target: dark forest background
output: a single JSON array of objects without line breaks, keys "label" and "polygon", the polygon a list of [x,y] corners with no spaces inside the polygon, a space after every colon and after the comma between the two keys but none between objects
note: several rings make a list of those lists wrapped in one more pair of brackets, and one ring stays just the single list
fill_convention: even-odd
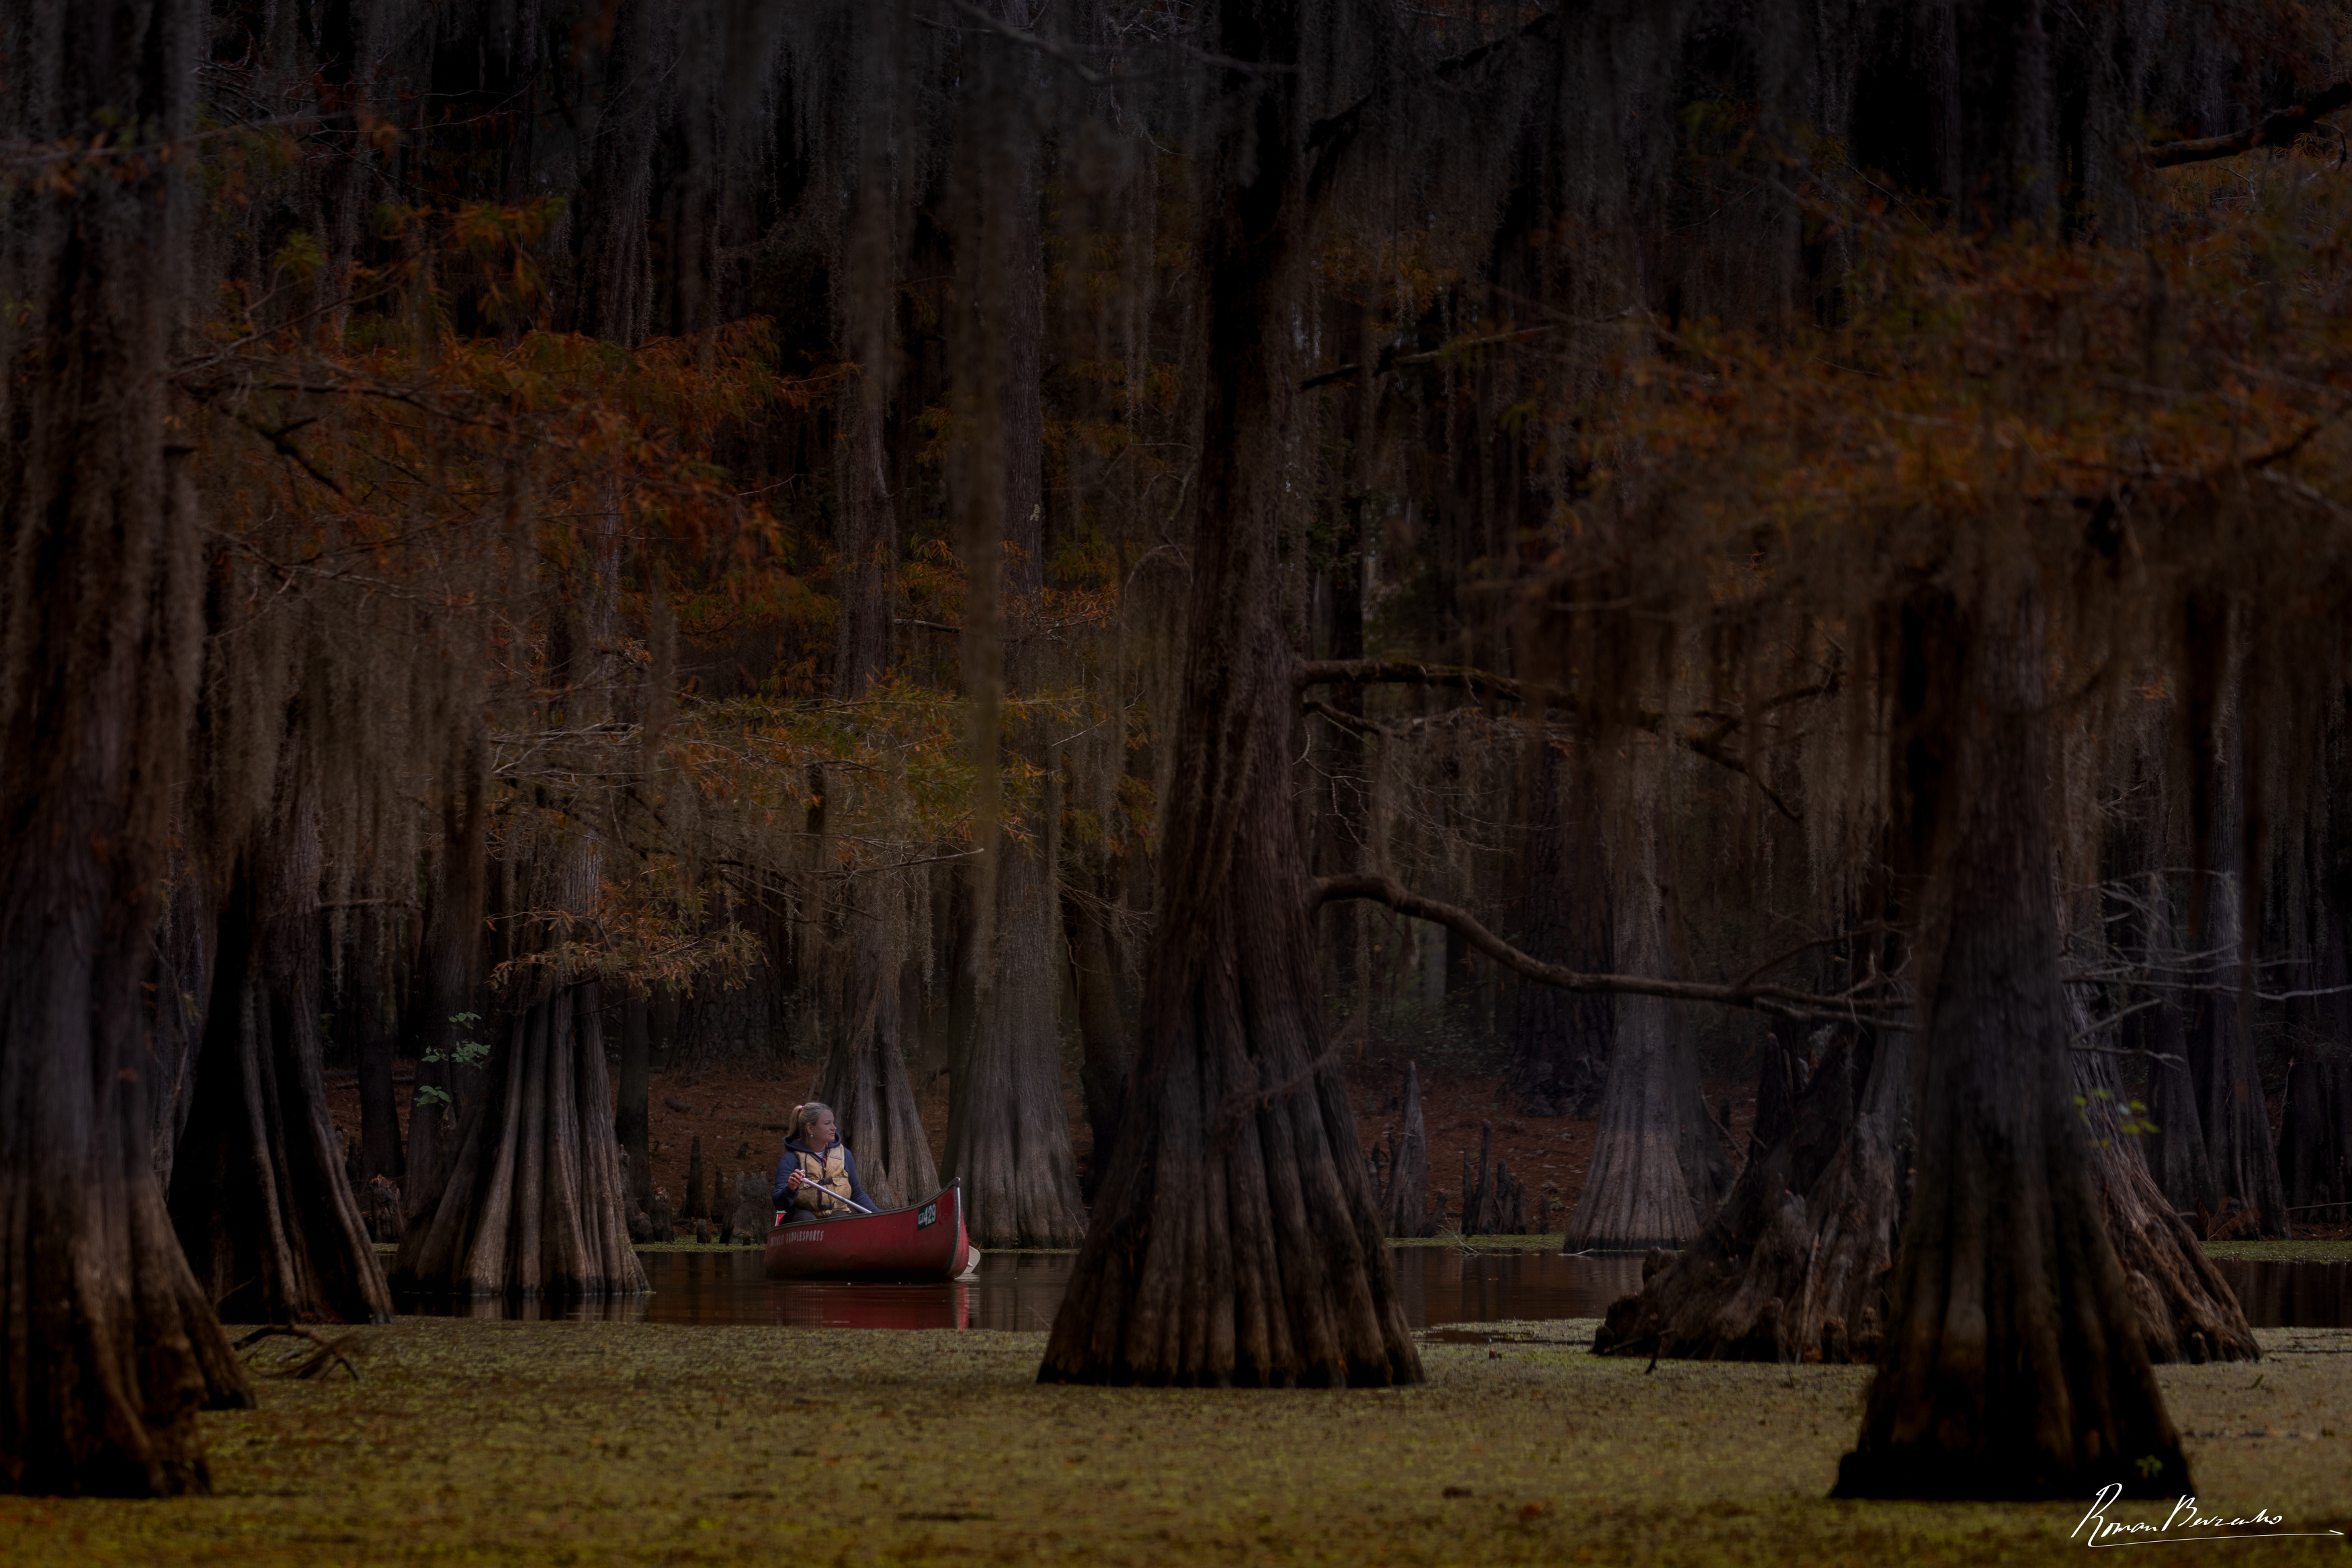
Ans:
[{"label": "dark forest background", "polygon": [[[217,1323],[384,1317],[394,1294],[640,1291],[633,1243],[716,1197],[655,1194],[650,1071],[732,1061],[816,1087],[887,1207],[962,1181],[982,1247],[1085,1247],[1041,1376],[1153,1383],[1390,1382],[1420,1375],[1380,1242],[1439,1226],[1416,1079],[1368,1164],[1345,1076],[1416,1061],[1500,1078],[1507,1114],[1598,1123],[1567,1246],[1674,1249],[1602,1334],[1619,1352],[1876,1360],[1884,1369],[1846,1484],[1863,1493],[2173,1485],[2184,1472],[2147,1363],[2252,1353],[2242,1314],[2196,1242],[2342,1222],[2352,1201],[2352,796],[2346,784],[2347,382],[2342,17],[2326,6],[1976,0],[1777,7],[1283,0],[676,4],[669,0],[94,0],[0,21],[0,1158],[12,1191],[0,1278],[86,1281],[57,1303],[8,1298],[0,1465],[20,1489],[169,1490],[202,1483],[187,1409],[247,1396]],[[1478,1172],[1444,1223],[1475,1232],[1533,1219],[1526,1192]],[[357,1080],[356,1144],[329,1116],[330,1075]],[[1701,1085],[1751,1082],[1738,1138]]]}]

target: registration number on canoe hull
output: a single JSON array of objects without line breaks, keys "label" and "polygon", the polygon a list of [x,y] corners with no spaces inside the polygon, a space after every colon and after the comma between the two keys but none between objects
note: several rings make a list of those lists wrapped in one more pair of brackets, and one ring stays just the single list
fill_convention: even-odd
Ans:
[{"label": "registration number on canoe hull", "polygon": [[820,1228],[789,1233],[785,1239],[787,1244],[820,1241],[824,1239],[824,1230]]}]

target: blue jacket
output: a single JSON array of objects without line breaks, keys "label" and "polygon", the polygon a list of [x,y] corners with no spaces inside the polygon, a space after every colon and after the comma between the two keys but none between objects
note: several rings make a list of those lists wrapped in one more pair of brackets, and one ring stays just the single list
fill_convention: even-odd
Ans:
[{"label": "blue jacket", "polygon": [[789,1198],[784,1184],[791,1171],[797,1168],[796,1153],[807,1153],[814,1158],[820,1158],[835,1147],[842,1148],[845,1167],[850,1182],[852,1199],[870,1210],[878,1207],[863,1186],[853,1155],[837,1138],[823,1151],[817,1151],[794,1138],[785,1141],[785,1153],[780,1159],[772,1182],[772,1207],[779,1211],[787,1208]]}]

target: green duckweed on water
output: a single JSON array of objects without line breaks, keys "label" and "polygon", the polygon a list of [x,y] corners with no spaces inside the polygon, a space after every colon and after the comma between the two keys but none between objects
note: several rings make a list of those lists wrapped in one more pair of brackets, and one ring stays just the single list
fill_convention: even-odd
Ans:
[{"label": "green duckweed on water", "polygon": [[[272,1375],[310,1351],[279,1338],[256,1347],[259,1409],[203,1416],[216,1490],[213,1497],[153,1502],[0,1498],[0,1562],[49,1564],[438,1563],[1339,1564],[1929,1563],[2042,1562],[2077,1552],[2081,1505],[1862,1504],[1825,1500],[1868,1375],[1858,1368],[1643,1363],[1591,1356],[1591,1322],[1479,1325],[1479,1343],[1427,1343],[1427,1385],[1400,1392],[1161,1391],[1036,1386],[1042,1333],[795,1330],[414,1318],[348,1334],[360,1373],[299,1382]],[[2293,1530],[2352,1527],[2352,1331],[2264,1331],[2262,1364],[2165,1369],[2161,1375],[2207,1506],[2283,1514]],[[2301,1539],[2179,1549],[2278,1562],[2345,1561],[2340,1539]]]},{"label": "green duckweed on water", "polygon": [[2300,1262],[2352,1262],[2352,1239],[2215,1241],[2204,1243],[2208,1255],[2217,1260],[2232,1260]]}]

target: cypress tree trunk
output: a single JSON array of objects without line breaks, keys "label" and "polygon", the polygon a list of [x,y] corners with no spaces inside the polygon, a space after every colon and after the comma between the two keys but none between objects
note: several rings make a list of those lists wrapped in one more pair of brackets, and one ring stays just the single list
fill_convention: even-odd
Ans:
[{"label": "cypress tree trunk", "polygon": [[[2217,1212],[2246,1213],[2265,1237],[2286,1238],[2290,1230],[2277,1159],[2251,1030],[2251,1006],[2242,999],[2237,956],[2244,938],[2242,856],[2224,851],[2231,865],[2208,877],[2200,946],[2229,955],[2232,982],[2200,989],[2189,1009],[2186,1054],[2195,1088]],[[2232,830],[2216,836],[2223,846],[2236,846],[2240,835]]]},{"label": "cypress tree trunk", "polygon": [[405,1218],[412,1223],[433,1213],[449,1179],[459,1126],[460,1093],[478,1089],[478,1072],[459,1071],[451,1059],[457,1043],[481,1025],[460,1026],[459,1017],[480,1009],[481,929],[486,894],[488,804],[478,742],[459,767],[460,779],[443,802],[443,832],[436,891],[420,961],[419,1001],[412,1034],[419,1061],[412,1096],[403,1205]]},{"label": "cypress tree trunk", "polygon": [[[939,1176],[905,1065],[901,949],[896,923],[871,911],[852,915],[844,954],[835,1033],[815,1097],[835,1108],[840,1136],[856,1154],[868,1191],[886,1207],[919,1201],[939,1189]],[[894,585],[892,525],[881,483],[883,402],[878,389],[867,384],[854,405],[843,476],[845,543],[851,552],[844,594],[836,695],[854,700],[887,674]],[[823,833],[824,787],[820,774],[813,777],[809,831]],[[901,891],[886,882],[867,897],[897,900]]]},{"label": "cypress tree trunk", "polygon": [[2035,592],[2018,584],[1969,623],[1946,604],[1924,632],[1951,672],[1916,748],[1945,769],[1933,787],[1921,943],[1921,1085],[1915,1192],[1892,1278],[1887,1351],[1870,1391],[1857,1448],[1843,1462],[1836,1495],[1851,1497],[2081,1498],[2113,1481],[2130,1496],[2172,1496],[2190,1490],[2179,1437],[2164,1407],[2123,1270],[2108,1240],[2069,1062],[2072,1011],[2060,975],[2061,936],[2050,892],[2054,867],[2045,636]]},{"label": "cypress tree trunk", "polygon": [[2279,1142],[2279,1161],[2282,1185],[2290,1211],[2333,1201],[2334,1152],[2329,1124],[2327,1087],[2320,1063],[2306,1047],[2289,1064]]},{"label": "cypress tree trunk", "polygon": [[[845,700],[862,696],[891,672],[898,541],[898,518],[889,488],[886,439],[894,298],[887,280],[897,274],[884,161],[869,147],[853,215],[856,256],[836,270],[836,308],[845,337],[864,370],[848,401],[835,452],[842,575],[835,691]],[[892,923],[854,916],[843,959],[836,1034],[829,1051],[816,1097],[835,1107],[840,1135],[856,1155],[868,1190],[887,1207],[920,1200],[939,1188],[939,1176],[906,1070],[904,1007],[899,979],[905,958]],[[822,789],[810,825],[821,831]],[[864,134],[884,140],[870,124]]]},{"label": "cypress tree trunk", "polygon": [[892,615],[897,586],[898,529],[888,481],[886,437],[889,409],[890,372],[897,350],[892,327],[898,260],[891,183],[890,131],[871,104],[861,117],[861,166],[847,223],[850,242],[833,271],[834,305],[841,340],[862,371],[845,400],[834,453],[836,489],[836,540],[842,560],[835,680],[837,695],[856,698],[887,673],[892,662]]},{"label": "cypress tree trunk", "polygon": [[[966,602],[968,694],[983,715],[995,712],[1000,680],[1018,687],[1045,673],[1042,649],[992,645],[999,632],[992,580],[1001,560],[1008,600],[1034,605],[1043,587],[1042,247],[1035,135],[1022,101],[1034,88],[1025,54],[999,60],[1012,74],[978,93],[962,141],[990,151],[968,171],[971,192],[956,243],[961,287],[970,304],[956,326],[962,395],[983,413],[966,455],[964,537],[973,586]],[[1058,894],[1059,759],[1040,719],[1013,726],[1013,750],[1041,771],[1045,796],[1022,844],[1000,829],[990,846],[993,898],[977,982],[975,1030],[952,1077],[944,1174],[962,1180],[975,1241],[983,1246],[1073,1246],[1085,1231],[1085,1210],[1064,1102],[1056,1012],[1060,977]],[[998,0],[998,15],[1025,22],[1031,8],[1020,0]]]},{"label": "cypress tree trunk", "polygon": [[393,1276],[401,1288],[476,1297],[506,1294],[559,1297],[643,1293],[649,1287],[630,1242],[615,1142],[610,1133],[613,1099],[605,1065],[599,985],[551,972],[535,977],[487,1072],[479,1105],[467,1111],[452,1175],[429,1222],[404,1231]]},{"label": "cypress tree trunk", "polygon": [[[1065,935],[1069,942],[1082,1053],[1080,1078],[1085,1108],[1092,1136],[1092,1154],[1083,1195],[1091,1200],[1116,1144],[1133,1068],[1133,1043],[1118,1002],[1117,964],[1106,922],[1095,904],[1067,895],[1063,900]],[[1115,902],[1118,892],[1110,875],[1098,873],[1091,878],[1095,893],[1107,904]]]},{"label": "cypress tree trunk", "polygon": [[837,646],[835,689],[842,696],[859,696],[890,667],[892,602],[897,590],[895,522],[887,489],[884,436],[888,407],[876,368],[869,366],[849,395],[836,455],[843,581]]},{"label": "cypress tree trunk", "polygon": [[[898,923],[872,908],[852,913],[844,946],[835,1036],[815,1097],[835,1109],[841,1139],[856,1153],[868,1192],[887,1207],[917,1202],[939,1190],[940,1179],[906,1068],[902,945]],[[851,573],[844,608],[844,664],[837,674],[836,693],[846,699],[863,695],[886,671],[890,606],[887,577],[866,564]],[[893,904],[903,896],[894,881],[876,881],[864,897]],[[824,831],[822,776],[812,780],[816,805],[807,813],[810,832]],[[871,604],[847,601],[865,593],[877,596]],[[877,537],[868,548],[887,549],[886,537]]]},{"label": "cypress tree trunk", "polygon": [[215,945],[214,902],[201,877],[181,864],[163,919],[157,974],[152,1048],[154,1061],[151,1091],[151,1159],[159,1185],[168,1192],[177,1147],[191,1106],[194,1065],[199,1054]]},{"label": "cypress tree trunk", "polygon": [[816,1098],[835,1109],[841,1138],[856,1153],[861,1176],[877,1203],[887,1209],[922,1201],[940,1189],[940,1176],[917,1107],[905,1062],[903,994],[890,934],[879,919],[853,917],[839,1035],[828,1058]]},{"label": "cypress tree trunk", "polygon": [[178,1248],[154,1172],[143,983],[151,978],[172,789],[184,759],[200,640],[195,501],[167,423],[164,354],[177,323],[173,268],[186,254],[184,157],[158,158],[152,144],[187,133],[203,12],[181,0],[97,0],[77,6],[18,5],[1,15],[0,139],[24,149],[117,147],[121,156],[101,167],[63,162],[0,193],[0,1489],[23,1493],[174,1494],[207,1488],[194,1414],[200,1406],[249,1404],[247,1382]]},{"label": "cypress tree trunk", "polygon": [[[2260,1352],[2241,1304],[2190,1229],[2176,1214],[2148,1170],[2140,1148],[2145,1140],[2133,1127],[2114,1058],[2093,1052],[2073,1052],[2074,1081],[2089,1134],[2093,1173],[2107,1236],[2120,1263],[2151,1362],[2254,1359]],[[2077,1031],[2084,1020],[2078,1008],[2072,1017]]]},{"label": "cypress tree trunk", "polygon": [[[2326,1108],[2328,1150],[2322,1163],[2325,1200],[2339,1206],[2316,1218],[2338,1221],[2352,1217],[2352,995],[2339,991],[2318,999],[2319,1033],[2332,1052],[2322,1067],[2320,1085]],[[2324,987],[2341,987],[2352,979],[2352,854],[2346,854],[2325,872],[2320,977]],[[2339,815],[2352,815],[2352,790],[2338,789],[2336,809]],[[2352,836],[2352,821],[2337,828],[2338,843]]]},{"label": "cypress tree trunk", "polygon": [[2352,997],[2336,989],[2347,982],[2346,951],[2339,924],[2342,915],[2328,867],[2314,867],[2319,905],[2312,916],[2313,987],[2328,993],[2291,1005],[2290,1020],[2299,1026],[2295,1059],[2290,1070],[2279,1143],[2281,1176],[2291,1214],[2302,1214],[2314,1223],[2342,1218],[2347,1192],[2347,1141],[2352,1131],[2344,1113],[2352,1109],[2346,1051],[2352,1046]]},{"label": "cypress tree trunk", "polygon": [[[1363,736],[1343,723],[1326,724],[1326,756],[1318,776],[1324,798],[1314,818],[1321,832],[1313,862],[1321,874],[1343,874],[1359,871],[1369,831],[1368,806],[1371,792]],[[1365,497],[1351,492],[1340,498],[1340,533],[1329,577],[1330,608],[1327,657],[1342,660],[1364,657],[1363,520]],[[1363,911],[1350,905],[1328,906],[1318,917],[1325,950],[1343,992],[1356,992],[1362,980]],[[1360,686],[1345,683],[1328,693],[1330,705],[1353,717],[1362,716],[1363,694]],[[1365,396],[1349,399],[1344,427],[1351,445],[1360,441]],[[1369,340],[1366,325],[1358,319],[1359,343]],[[1360,350],[1360,363],[1371,350]]]},{"label": "cypress tree trunk", "polygon": [[1056,1023],[1055,902],[1046,867],[1054,835],[1024,845],[1003,841],[997,870],[992,961],[982,968],[975,1031],[954,1076],[944,1166],[949,1179],[962,1179],[973,1240],[984,1247],[1068,1247],[1085,1234],[1086,1219],[1064,1102]]},{"label": "cypress tree trunk", "polygon": [[[1292,361],[1286,308],[1301,183],[1297,72],[1226,71],[1215,143],[1202,165],[1196,378],[1203,394],[1183,695],[1172,727],[1171,787],[1162,804],[1156,906],[1137,1067],[1127,1116],[1039,1371],[1041,1381],[1211,1385],[1383,1385],[1421,1379],[1344,1080],[1325,1041],[1304,852],[1291,795],[1295,699],[1281,615],[1276,541]],[[1218,14],[1215,48],[1230,59],[1296,66],[1300,16],[1296,0],[1227,0]]]},{"label": "cypress tree trunk", "polygon": [[[576,291],[573,308],[576,329],[598,338],[634,346],[649,331],[654,306],[654,278],[649,240],[654,150],[661,128],[662,78],[676,68],[661,40],[666,9],[649,0],[621,0],[604,14],[605,47],[580,51],[590,68],[577,75],[578,120],[587,163],[574,229]],[[533,37],[524,49],[527,59],[537,41]]]},{"label": "cypress tree trunk", "polygon": [[[1582,1195],[1568,1227],[1563,1249],[1679,1247],[1699,1233],[1731,1185],[1732,1172],[1704,1102],[1695,1042],[1664,998],[1625,995],[1616,999],[1616,1035],[1595,1145]],[[1623,846],[1615,897],[1617,958],[1633,974],[1670,977],[1675,972],[1668,930],[1671,893],[1665,876],[1659,780],[1654,776],[1641,784]]]},{"label": "cypress tree trunk", "polygon": [[2149,1117],[2155,1127],[2147,1155],[2152,1175],[2170,1207],[2180,1214],[2219,1208],[2219,1196],[2206,1146],[2196,1088],[2186,1055],[2186,1034],[2179,1009],[2167,1000],[2138,1019],[2126,1020],[2126,1027],[2140,1025],[2136,1038],[2149,1052]]},{"label": "cypress tree trunk", "polygon": [[[1883,1345],[1887,1307],[1884,1284],[1901,1218],[1907,1154],[1898,1140],[1907,1116],[1911,1056],[1905,1031],[1890,1031],[1878,1045],[1858,1107],[1850,1090],[1852,1051],[1839,1040],[1795,1107],[1790,1134],[1748,1164],[1721,1213],[1690,1249],[1645,1280],[1642,1292],[1613,1304],[1595,1346],[1597,1353],[1706,1359],[1873,1361]],[[2239,1303],[2188,1228],[2174,1216],[2146,1166],[2110,1056],[2073,1052],[2074,1082],[2091,1134],[2090,1161],[2105,1228],[2119,1262],[2147,1356],[2155,1362],[2252,1358],[2258,1351]]]},{"label": "cypress tree trunk", "polygon": [[632,1208],[649,1207],[653,1191],[650,1166],[649,1109],[650,1092],[648,999],[643,988],[632,986],[623,1002],[618,1092],[614,1117],[615,1136],[628,1158],[625,1201]]},{"label": "cypress tree trunk", "polygon": [[[561,955],[526,973],[479,1084],[478,1103],[466,1107],[452,1170],[428,1222],[405,1228],[395,1260],[394,1277],[407,1288],[476,1297],[501,1293],[562,1296],[643,1293],[648,1284],[630,1244],[603,1032],[602,984],[577,973]],[[562,693],[567,718],[597,722],[617,705],[622,503],[617,486],[607,482],[581,601],[580,635],[569,685]],[[596,840],[577,827],[553,851],[550,915],[525,937],[551,947],[598,915],[605,853]]]},{"label": "cypress tree trunk", "polygon": [[1428,1234],[1432,1228],[1425,1208],[1429,1165],[1423,1100],[1417,1074],[1417,1063],[1409,1062],[1402,1103],[1398,1135],[1391,1155],[1385,1189],[1381,1196],[1387,1234],[1391,1237],[1416,1238]]},{"label": "cypress tree trunk", "polygon": [[1788,1134],[1748,1163],[1720,1210],[1686,1250],[1646,1277],[1641,1292],[1612,1304],[1595,1343],[1596,1353],[1716,1360],[1869,1360],[1878,1353],[1887,1325],[1884,1281],[1894,1254],[1906,1189],[1901,1139],[1908,1113],[1912,1055],[1903,1032],[1888,1031],[1872,1053],[1858,1096],[1853,1036],[1840,1033],[1792,1109]]},{"label": "cypress tree trunk", "polygon": [[390,1321],[393,1305],[326,1107],[320,1045],[319,823],[314,796],[289,747],[276,816],[266,839],[248,849],[223,912],[212,998],[169,1205],[194,1278],[221,1312],[246,1322]]},{"label": "cypress tree trunk", "polygon": [[352,1007],[355,1014],[362,1128],[362,1176],[364,1181],[382,1175],[396,1184],[403,1180],[402,1140],[394,1079],[394,1031],[385,1024],[381,907],[368,904],[357,912],[349,968]]},{"label": "cypress tree trunk", "polygon": [[[1587,973],[1615,971],[1607,858],[1588,760],[1580,754],[1569,799],[1563,805],[1563,770],[1558,752],[1546,739],[1538,739],[1529,789],[1522,905],[1527,951],[1534,956]],[[1618,999],[1605,993],[1578,993],[1524,980],[1517,983],[1511,1085],[1531,1115],[1591,1114],[1606,1088]]]},{"label": "cypress tree trunk", "polygon": [[2327,1092],[2329,1126],[2334,1155],[2332,1199],[2337,1206],[2327,1218],[2340,1220],[2347,1217],[2347,1209],[2352,1209],[2352,1063],[2340,1060],[2334,1063],[2322,1081]]},{"label": "cypress tree trunk", "polygon": [[1793,1130],[1798,1099],[1801,1092],[1809,1026],[1800,1021],[1775,1017],[1760,1047],[1756,1106],[1750,1130],[1750,1153],[1770,1151]]}]

